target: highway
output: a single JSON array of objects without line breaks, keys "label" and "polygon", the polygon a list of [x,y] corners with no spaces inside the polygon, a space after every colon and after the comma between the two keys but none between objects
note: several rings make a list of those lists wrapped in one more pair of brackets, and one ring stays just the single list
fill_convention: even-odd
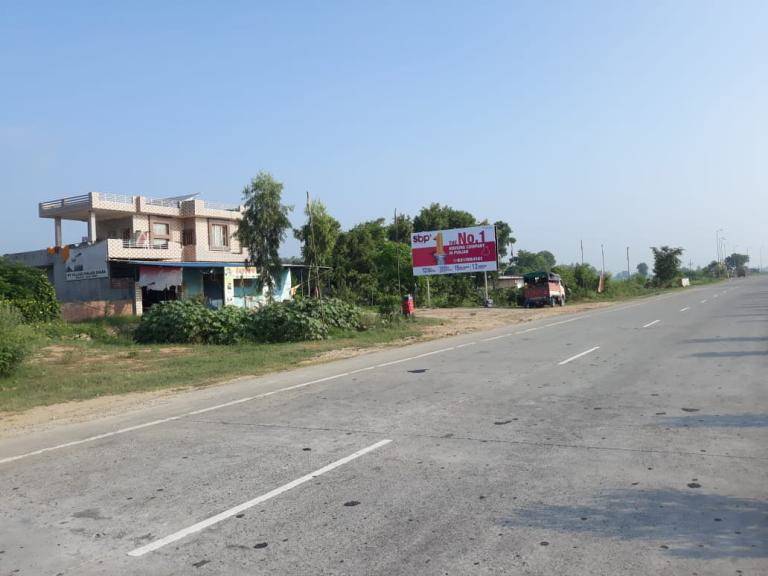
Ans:
[{"label": "highway", "polygon": [[182,394],[144,410],[0,441],[0,575],[228,574],[463,575],[768,574],[768,277],[754,277],[683,290],[597,310],[367,354],[349,359]]}]

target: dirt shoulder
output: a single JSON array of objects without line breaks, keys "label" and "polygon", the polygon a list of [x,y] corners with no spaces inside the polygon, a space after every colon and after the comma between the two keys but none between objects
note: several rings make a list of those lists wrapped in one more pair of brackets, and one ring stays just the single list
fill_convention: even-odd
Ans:
[{"label": "dirt shoulder", "polygon": [[[323,363],[356,356],[385,348],[408,345],[417,342],[442,338],[528,322],[557,315],[578,313],[608,306],[613,303],[588,303],[571,305],[564,307],[534,309],[478,308],[422,309],[417,311],[418,316],[433,319],[437,321],[423,326],[420,335],[404,338],[396,342],[384,344],[349,346],[326,351],[298,363],[302,366]],[[62,425],[88,421],[139,410],[168,402],[175,395],[194,389],[199,389],[201,385],[196,385],[104,396],[89,399],[35,407],[21,412],[0,412],[0,438],[18,436],[29,432],[49,429]],[[251,377],[246,375],[210,383],[209,385],[218,385]]]}]

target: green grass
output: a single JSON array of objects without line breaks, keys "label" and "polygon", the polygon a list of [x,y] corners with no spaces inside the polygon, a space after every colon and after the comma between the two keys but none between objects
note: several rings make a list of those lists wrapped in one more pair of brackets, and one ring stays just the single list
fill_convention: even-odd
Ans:
[{"label": "green grass", "polygon": [[425,325],[434,323],[428,319],[398,322],[364,331],[335,331],[329,340],[297,343],[269,344],[246,344],[226,346],[200,345],[142,345],[134,343],[129,336],[136,321],[111,319],[72,324],[64,323],[49,326],[46,345],[25,361],[14,375],[0,379],[0,411],[20,411],[36,406],[131,392],[205,385],[247,375],[257,375],[291,368],[302,362],[319,361],[324,353],[345,348],[366,348],[389,344],[421,335]]}]

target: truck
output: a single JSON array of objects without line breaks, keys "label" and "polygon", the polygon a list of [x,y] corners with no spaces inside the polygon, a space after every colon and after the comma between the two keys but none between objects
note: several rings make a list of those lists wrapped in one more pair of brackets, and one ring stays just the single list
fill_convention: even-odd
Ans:
[{"label": "truck", "polygon": [[566,299],[566,291],[559,275],[551,272],[541,271],[525,274],[523,278],[524,283],[523,292],[524,307],[528,308],[545,306],[546,305],[554,307],[555,305],[564,306]]}]

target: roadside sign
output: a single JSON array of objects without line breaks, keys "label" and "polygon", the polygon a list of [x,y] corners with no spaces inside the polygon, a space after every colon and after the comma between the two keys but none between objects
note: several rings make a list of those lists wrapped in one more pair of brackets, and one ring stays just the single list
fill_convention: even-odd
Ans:
[{"label": "roadside sign", "polygon": [[496,271],[498,268],[495,229],[493,225],[413,233],[411,237],[413,270],[415,276]]}]

